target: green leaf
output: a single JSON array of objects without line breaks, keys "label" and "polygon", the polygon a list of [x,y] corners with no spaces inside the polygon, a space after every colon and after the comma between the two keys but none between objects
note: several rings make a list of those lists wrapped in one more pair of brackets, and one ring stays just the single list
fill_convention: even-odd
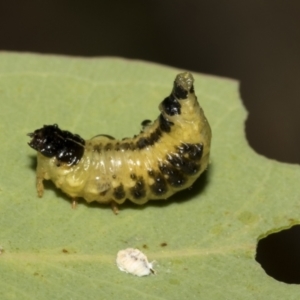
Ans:
[{"label": "green leaf", "polygon": [[[111,58],[89,59],[2,53],[0,57],[0,140],[1,144],[0,197],[0,244],[4,250],[0,256],[0,299],[283,299],[299,299],[299,286],[282,283],[268,276],[255,260],[257,240],[268,233],[281,230],[299,222],[300,203],[299,166],[280,163],[258,155],[249,146],[245,137],[244,124],[247,115],[238,95],[238,84],[231,80],[195,74],[195,91],[212,127],[213,137],[209,171],[198,180],[193,190],[179,193],[167,201],[149,202],[141,207],[128,203],[120,207],[120,214],[116,217],[109,207],[97,204],[87,205],[83,199],[75,210],[71,209],[70,200],[50,183],[46,185],[44,197],[38,199],[35,188],[35,175],[36,153],[26,144],[29,140],[26,134],[46,124],[59,124],[62,129],[77,133],[87,139],[103,132],[121,138],[139,133],[141,120],[154,119],[158,116],[158,105],[169,93],[178,70],[148,63]],[[119,250],[130,247],[138,248],[145,253],[150,261],[155,260],[156,275],[139,278],[119,271],[115,263],[116,254]]]}]

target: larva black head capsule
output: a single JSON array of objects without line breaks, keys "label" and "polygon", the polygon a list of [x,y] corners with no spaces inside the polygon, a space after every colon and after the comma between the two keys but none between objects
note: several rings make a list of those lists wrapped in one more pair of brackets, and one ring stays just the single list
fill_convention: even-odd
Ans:
[{"label": "larva black head capsule", "polygon": [[50,158],[55,156],[60,162],[66,163],[69,165],[73,165],[77,164],[82,157],[84,152],[84,148],[85,142],[79,135],[70,133],[69,131],[64,131],[59,128],[57,124],[52,125],[44,125],[43,128],[36,130],[32,133],[27,134],[33,139],[27,144],[31,147],[45,156]]}]

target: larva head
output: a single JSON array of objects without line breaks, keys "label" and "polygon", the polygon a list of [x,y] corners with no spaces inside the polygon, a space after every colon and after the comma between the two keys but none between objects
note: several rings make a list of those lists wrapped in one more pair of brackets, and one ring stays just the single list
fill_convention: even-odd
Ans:
[{"label": "larva head", "polygon": [[59,128],[57,124],[52,125],[44,125],[43,128],[38,129],[33,132],[28,134],[32,139],[28,144],[31,147],[45,156],[50,158],[55,156],[59,162],[67,163],[69,165],[73,165],[77,163],[81,158],[84,152],[84,148],[85,142],[79,135],[70,133],[69,131],[64,131]]}]

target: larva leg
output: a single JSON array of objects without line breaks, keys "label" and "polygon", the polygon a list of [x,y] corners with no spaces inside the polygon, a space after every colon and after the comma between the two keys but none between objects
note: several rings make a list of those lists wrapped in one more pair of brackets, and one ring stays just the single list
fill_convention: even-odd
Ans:
[{"label": "larva leg", "polygon": [[72,203],[72,209],[76,209],[77,207],[77,203],[76,198],[71,199],[73,200]]},{"label": "larva leg", "polygon": [[119,212],[118,206],[116,202],[114,201],[111,202],[111,207],[115,215],[117,215]]},{"label": "larva leg", "polygon": [[40,176],[37,176],[36,179],[36,186],[37,192],[39,197],[42,197],[43,195],[44,189],[43,180],[44,178]]}]

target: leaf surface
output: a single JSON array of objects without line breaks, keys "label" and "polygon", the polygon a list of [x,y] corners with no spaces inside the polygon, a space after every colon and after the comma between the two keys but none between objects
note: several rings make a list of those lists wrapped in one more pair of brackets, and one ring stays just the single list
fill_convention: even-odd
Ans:
[{"label": "leaf surface", "polygon": [[[36,153],[26,144],[29,140],[26,134],[44,125],[57,123],[62,129],[77,133],[86,139],[101,133],[109,134],[119,138],[132,136],[140,131],[140,122],[145,119],[155,119],[158,115],[158,104],[170,93],[177,70],[150,63],[112,58],[86,59],[25,54],[1,53],[0,58],[0,140],[1,144],[0,195],[0,245],[4,250],[0,256],[0,292],[2,299],[288,299],[299,299],[299,286],[282,283],[268,276],[255,260],[256,245],[259,238],[265,235],[299,223],[300,199],[300,166],[280,163],[256,154],[249,146],[245,137],[244,124],[247,114],[239,98],[237,81],[195,74],[195,91],[212,128],[213,135],[210,170],[199,179],[192,190],[180,192],[167,201],[149,202],[141,207],[128,203],[122,206],[119,216],[115,216],[109,207],[96,204],[87,205],[83,199],[76,209],[72,211],[69,199],[49,182],[42,199],[38,198],[35,189],[35,175]],[[150,261],[155,260],[157,275],[140,278],[120,272],[114,263],[118,250],[129,247],[139,248],[145,253]]]}]

